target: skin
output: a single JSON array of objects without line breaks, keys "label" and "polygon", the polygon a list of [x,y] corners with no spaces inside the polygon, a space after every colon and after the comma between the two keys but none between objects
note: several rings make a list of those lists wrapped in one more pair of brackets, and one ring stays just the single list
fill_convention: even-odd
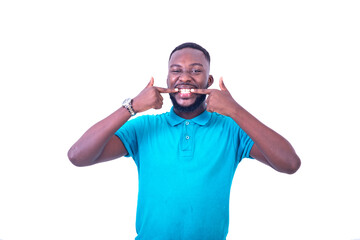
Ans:
[{"label": "skin", "polygon": [[[250,155],[254,158],[280,172],[291,174],[295,173],[299,169],[301,162],[290,143],[283,137],[259,121],[234,100],[221,78],[219,82],[220,90],[214,89],[207,89],[212,85],[214,81],[213,77],[209,74],[210,70],[210,65],[201,51],[190,48],[185,48],[174,52],[169,61],[169,71],[167,81],[168,88],[155,87],[153,77],[148,84],[133,100],[132,106],[137,113],[146,111],[150,109],[160,109],[163,104],[163,98],[162,93],[173,94],[178,104],[182,106],[189,106],[194,103],[198,95],[203,94],[207,95],[206,100],[192,112],[181,112],[176,109],[173,110],[182,118],[189,119],[196,117],[204,111],[215,112],[232,118],[250,137],[254,142]],[[119,138],[114,135],[117,130],[130,119],[130,114],[125,108],[121,107],[113,113],[90,128],[84,134],[70,149],[68,153],[68,157],[73,164],[77,166],[87,166],[121,157],[127,154],[127,151]],[[194,89],[192,94],[185,97],[178,93],[174,88],[190,88]]]},{"label": "skin", "polygon": [[[181,50],[174,52],[172,56],[169,61],[168,67],[169,71],[168,73],[167,84],[170,89],[179,88],[186,85],[193,89],[205,89],[212,85],[214,81],[213,77],[209,74],[210,66],[204,55],[201,51],[189,48],[186,48]],[[188,119],[194,118],[203,112],[206,108],[205,102],[194,111],[189,113],[180,112],[174,109],[175,113],[183,118]],[[180,94],[175,94],[175,98],[178,103],[183,106],[189,106],[194,103],[197,96],[196,94],[192,94],[190,98],[181,98]]]}]

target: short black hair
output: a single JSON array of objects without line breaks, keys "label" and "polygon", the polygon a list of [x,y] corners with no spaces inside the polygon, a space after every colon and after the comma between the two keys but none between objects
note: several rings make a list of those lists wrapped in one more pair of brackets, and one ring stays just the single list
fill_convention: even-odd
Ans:
[{"label": "short black hair", "polygon": [[199,50],[203,52],[207,61],[210,63],[210,55],[206,49],[199,45],[195,43],[191,42],[186,42],[188,43],[184,43],[176,47],[171,53],[169,59],[170,60],[173,53],[179,50],[186,48],[190,48]]}]

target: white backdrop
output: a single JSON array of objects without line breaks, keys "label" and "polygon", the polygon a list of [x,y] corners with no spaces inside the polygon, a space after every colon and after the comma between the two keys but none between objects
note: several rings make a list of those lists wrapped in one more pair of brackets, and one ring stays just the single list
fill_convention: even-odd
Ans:
[{"label": "white backdrop", "polygon": [[[1,108],[0,141],[0,240],[17,240],[134,239],[137,192],[137,171],[132,159],[125,158],[85,168],[74,167],[67,159],[67,150],[90,126],[115,111],[125,97],[135,97],[146,85],[152,75],[157,86],[166,86],[167,60],[172,49],[183,42],[192,41],[201,44],[210,52],[212,59],[211,72],[216,80],[214,87],[218,88],[218,78],[223,75],[225,84],[239,103],[260,120],[287,138],[295,148],[302,161],[302,168],[294,175],[281,174],[255,161],[246,159],[239,166],[234,178],[231,195],[229,240],[287,239],[360,239],[360,198],[359,193],[360,173],[359,152],[360,116],[359,112],[360,48],[360,1],[354,1],[196,1],[83,1],[79,0],[51,1],[39,1],[4,0],[0,4],[0,100]],[[171,102],[167,96],[163,109],[148,113],[159,113],[170,110]]]}]

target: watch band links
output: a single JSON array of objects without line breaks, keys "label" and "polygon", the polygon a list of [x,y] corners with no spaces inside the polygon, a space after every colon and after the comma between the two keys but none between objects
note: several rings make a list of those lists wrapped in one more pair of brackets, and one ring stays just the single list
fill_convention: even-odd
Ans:
[{"label": "watch band links", "polygon": [[131,115],[132,116],[136,115],[135,111],[133,109],[132,105],[130,104],[126,106],[125,106],[127,110],[128,110]]}]

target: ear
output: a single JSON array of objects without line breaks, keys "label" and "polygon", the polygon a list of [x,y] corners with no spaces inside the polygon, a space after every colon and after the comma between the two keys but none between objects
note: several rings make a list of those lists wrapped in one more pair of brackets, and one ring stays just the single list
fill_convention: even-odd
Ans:
[{"label": "ear", "polygon": [[214,79],[212,75],[209,75],[207,86],[208,89],[214,82]]}]

